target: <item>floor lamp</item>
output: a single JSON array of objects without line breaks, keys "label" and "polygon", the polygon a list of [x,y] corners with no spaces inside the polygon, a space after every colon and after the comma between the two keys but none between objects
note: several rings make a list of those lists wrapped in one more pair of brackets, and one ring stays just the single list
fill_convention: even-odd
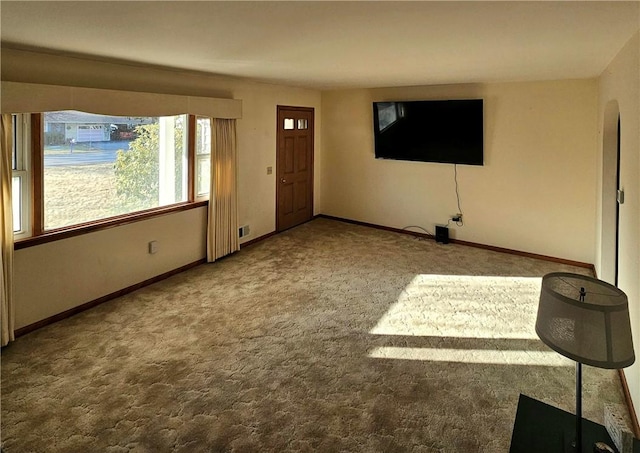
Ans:
[{"label": "floor lamp", "polygon": [[569,273],[551,273],[543,276],[536,325],[536,331],[541,340],[552,349],[576,362],[576,428],[575,451],[582,453],[582,364],[609,369],[618,369],[630,366],[635,360],[632,338],[627,296],[619,289],[603,281],[582,275]]}]

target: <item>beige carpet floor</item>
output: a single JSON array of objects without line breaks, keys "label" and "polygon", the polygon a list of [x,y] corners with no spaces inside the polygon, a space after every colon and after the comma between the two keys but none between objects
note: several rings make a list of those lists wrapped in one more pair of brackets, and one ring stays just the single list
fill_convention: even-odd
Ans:
[{"label": "beige carpet floor", "polygon": [[[25,336],[2,351],[1,414],[2,444],[5,453],[42,452],[507,452],[520,392],[568,410],[574,410],[574,366],[544,346],[533,332],[541,276],[552,271],[588,272],[579,268],[452,244],[444,245],[399,234],[322,219],[318,219],[246,248],[216,263],[198,267]],[[584,367],[584,415],[601,423],[604,403],[624,401],[616,372]]]}]

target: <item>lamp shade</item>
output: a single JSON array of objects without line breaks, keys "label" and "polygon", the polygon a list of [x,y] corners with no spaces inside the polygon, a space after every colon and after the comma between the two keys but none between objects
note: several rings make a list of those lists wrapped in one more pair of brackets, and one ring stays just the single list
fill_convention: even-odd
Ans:
[{"label": "lamp shade", "polygon": [[535,330],[543,342],[557,352],[577,362],[601,368],[616,369],[630,366],[635,360],[628,307],[628,299],[624,292],[612,285],[591,277],[569,273],[551,273],[543,276]]}]

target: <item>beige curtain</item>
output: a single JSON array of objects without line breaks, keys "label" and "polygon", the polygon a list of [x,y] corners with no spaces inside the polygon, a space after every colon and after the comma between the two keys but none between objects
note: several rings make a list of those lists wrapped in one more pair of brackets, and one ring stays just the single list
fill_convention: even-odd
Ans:
[{"label": "beige curtain", "polygon": [[212,262],[219,258],[239,250],[239,245],[237,211],[237,179],[236,120],[213,118],[212,122],[211,153],[211,181],[209,201],[207,247],[207,261]]},{"label": "beige curtain", "polygon": [[0,197],[0,304],[1,330],[1,345],[4,346],[14,339],[14,311],[12,294],[13,286],[13,229],[12,206],[12,118],[10,114],[2,114],[1,118],[0,133],[0,180],[1,184]]}]

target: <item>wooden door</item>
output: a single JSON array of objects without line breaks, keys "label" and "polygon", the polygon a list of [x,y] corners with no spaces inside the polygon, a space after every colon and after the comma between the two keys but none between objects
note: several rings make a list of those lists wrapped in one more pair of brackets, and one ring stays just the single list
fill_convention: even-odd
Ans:
[{"label": "wooden door", "polygon": [[276,207],[277,231],[282,231],[310,220],[313,216],[313,172],[314,112],[313,108],[289,107],[278,106],[277,111],[278,124],[277,129],[277,150],[276,173],[277,178],[276,195]]}]

